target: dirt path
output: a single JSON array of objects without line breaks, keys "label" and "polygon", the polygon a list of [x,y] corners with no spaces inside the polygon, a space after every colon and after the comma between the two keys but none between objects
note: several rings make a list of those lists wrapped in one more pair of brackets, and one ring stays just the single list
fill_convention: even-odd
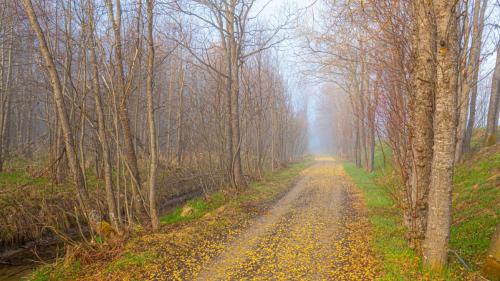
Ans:
[{"label": "dirt path", "polygon": [[369,225],[364,215],[364,211],[359,194],[355,191],[344,173],[342,166],[330,158],[323,158],[307,170],[304,177],[280,200],[272,207],[268,213],[255,220],[251,226],[229,245],[221,255],[205,266],[198,276],[197,280],[374,280],[376,273],[376,261],[369,249]]}]

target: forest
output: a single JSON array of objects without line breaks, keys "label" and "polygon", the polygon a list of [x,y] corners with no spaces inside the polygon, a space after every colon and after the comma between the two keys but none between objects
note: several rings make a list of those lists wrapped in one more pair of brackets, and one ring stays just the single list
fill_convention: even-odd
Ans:
[{"label": "forest", "polygon": [[500,144],[499,117],[500,101],[500,1],[494,0],[93,0],[0,0],[0,281],[23,280],[500,280]]}]

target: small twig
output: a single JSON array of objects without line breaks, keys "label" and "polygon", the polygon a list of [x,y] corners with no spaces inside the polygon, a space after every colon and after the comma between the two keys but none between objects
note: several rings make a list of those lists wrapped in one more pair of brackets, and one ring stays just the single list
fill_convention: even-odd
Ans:
[{"label": "small twig", "polygon": [[461,258],[455,250],[450,249],[449,252],[453,253],[464,267],[469,271],[473,271],[471,267],[467,265],[467,263],[463,260],[465,259]]}]

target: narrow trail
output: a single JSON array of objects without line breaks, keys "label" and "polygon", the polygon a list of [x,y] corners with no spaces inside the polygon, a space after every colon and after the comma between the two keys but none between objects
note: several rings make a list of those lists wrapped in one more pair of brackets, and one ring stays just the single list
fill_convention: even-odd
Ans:
[{"label": "narrow trail", "polygon": [[197,280],[373,280],[376,275],[376,260],[370,250],[369,243],[369,224],[364,215],[364,208],[359,193],[354,190],[341,165],[330,158],[319,158],[313,166],[307,169],[303,178],[264,215],[260,217],[232,243],[228,245],[222,254],[207,264],[199,274]]}]

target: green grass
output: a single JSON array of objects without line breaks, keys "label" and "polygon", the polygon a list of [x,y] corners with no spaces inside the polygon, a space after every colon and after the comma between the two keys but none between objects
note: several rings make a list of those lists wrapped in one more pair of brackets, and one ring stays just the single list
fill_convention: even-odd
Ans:
[{"label": "green grass", "polygon": [[[205,201],[202,197],[193,199],[188,201],[183,207],[177,207],[175,210],[160,218],[160,222],[163,224],[171,224],[183,221],[186,221],[202,217],[205,214],[218,208],[223,205],[226,201],[225,196],[221,192],[217,192],[212,194],[209,200]],[[191,207],[192,211],[188,216],[182,216],[182,209],[186,207]]]},{"label": "green grass", "polygon": [[346,171],[364,194],[365,202],[369,212],[369,218],[373,228],[373,248],[381,260],[383,275],[380,280],[416,280],[418,273],[419,261],[415,254],[408,246],[404,237],[404,228],[401,221],[401,215],[398,211],[387,189],[381,185],[375,183],[376,177],[382,175],[377,173],[370,174],[362,169],[356,168],[351,162],[344,165]]},{"label": "green grass", "polygon": [[[491,238],[495,230],[496,225],[500,222],[500,188],[498,188],[498,174],[500,171],[500,153],[482,155],[478,160],[458,165],[455,171],[454,182],[453,205],[453,225],[451,231],[450,244],[450,248],[456,251],[475,271],[480,269],[481,261],[485,258],[486,252],[489,247]],[[454,262],[451,267],[458,268],[458,264]]]},{"label": "green grass", "polygon": [[40,177],[36,178],[31,176],[27,172],[19,170],[8,172],[0,172],[0,188],[10,186],[15,186],[34,185],[41,186],[50,184],[48,178]]},{"label": "green grass", "polygon": [[60,266],[49,265],[43,266],[35,271],[30,278],[30,280],[35,281],[61,280],[68,280],[76,278],[79,273],[81,269],[81,265],[79,261],[75,261],[66,265],[60,264]]},{"label": "green grass", "polygon": [[[398,177],[394,174],[391,165],[391,154],[389,148],[384,148],[386,162],[383,166],[382,153],[378,147],[375,157],[375,172],[367,173],[364,169],[356,168],[352,163],[344,163],[345,170],[362,191],[364,195],[374,233],[373,246],[377,254],[381,257],[383,275],[380,280],[460,280],[468,278],[478,272],[468,273],[455,257],[451,256],[449,267],[441,274],[435,275],[422,267],[419,257],[408,246],[405,239],[405,230],[402,223],[402,215],[391,196],[391,192],[401,187]],[[455,251],[476,271],[480,269],[480,265],[490,244],[490,239],[500,218],[500,190],[497,185],[500,166],[500,154],[492,151],[480,156],[475,160],[456,166],[454,180],[453,205],[453,222],[450,240],[450,248]]]},{"label": "green grass", "polygon": [[142,267],[148,262],[155,259],[154,254],[149,252],[144,252],[137,254],[126,252],[118,259],[114,261],[108,265],[108,272],[115,272],[119,271],[136,267]]}]

